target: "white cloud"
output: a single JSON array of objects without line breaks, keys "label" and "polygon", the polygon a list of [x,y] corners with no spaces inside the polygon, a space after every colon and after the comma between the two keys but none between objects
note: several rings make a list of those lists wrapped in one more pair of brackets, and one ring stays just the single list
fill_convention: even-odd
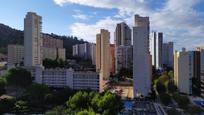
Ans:
[{"label": "white cloud", "polygon": [[71,15],[76,19],[87,20],[88,18],[88,16],[83,14],[77,14],[75,15]]},{"label": "white cloud", "polygon": [[[98,21],[94,24],[76,23],[70,27],[72,34],[76,35],[90,41],[95,41],[95,36],[99,29],[104,28],[109,29],[113,33],[115,27],[115,23],[122,21],[126,21],[130,26],[133,26],[133,14],[139,14],[143,16],[149,16],[151,23],[151,29],[153,30],[160,31],[164,32],[165,40],[163,41],[168,41],[173,40],[175,43],[177,48],[181,48],[183,46],[189,48],[191,48],[200,42],[204,36],[204,19],[200,18],[204,14],[201,12],[199,12],[194,9],[195,5],[201,2],[201,0],[166,0],[162,7],[155,10],[149,5],[148,0],[120,0],[120,2],[117,0],[54,0],[57,4],[62,5],[66,3],[76,4],[88,6],[101,8],[118,9],[118,13],[114,16],[105,18]],[[151,1],[154,2],[154,0]]]},{"label": "white cloud", "polygon": [[118,23],[122,21],[120,20],[113,20],[109,17],[107,17],[107,18],[99,20],[96,24],[91,25],[83,23],[74,23],[70,28],[73,35],[78,36],[81,38],[85,38],[83,39],[87,40],[91,42],[95,42],[96,41],[95,37],[96,39],[96,34],[100,32],[100,29],[108,29],[111,33],[111,37],[113,37],[113,34],[114,28],[117,22]]},{"label": "white cloud", "polygon": [[83,14],[84,13],[80,10],[76,9],[75,11],[74,9],[75,14],[71,16],[74,17],[76,19],[83,20],[87,20],[93,16],[90,16]]}]

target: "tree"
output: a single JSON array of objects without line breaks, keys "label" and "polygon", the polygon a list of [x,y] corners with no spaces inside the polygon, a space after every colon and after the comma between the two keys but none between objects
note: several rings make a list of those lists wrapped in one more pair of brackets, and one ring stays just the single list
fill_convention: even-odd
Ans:
[{"label": "tree", "polygon": [[182,96],[176,93],[174,93],[173,96],[174,100],[178,103],[178,105],[180,108],[187,109],[190,102],[189,98],[186,96]]},{"label": "tree", "polygon": [[109,92],[105,92],[105,94],[103,96],[98,102],[99,113],[104,113],[104,112],[109,114],[112,115],[117,115],[118,112],[123,109],[123,104],[120,98],[121,97],[119,97],[115,94],[113,94]]},{"label": "tree", "polygon": [[173,93],[177,91],[177,88],[173,81],[169,81],[168,84],[168,91],[169,93]]},{"label": "tree", "polygon": [[162,103],[167,106],[168,105],[171,103],[171,98],[168,94],[164,93],[160,94],[159,95],[159,96],[161,100]]},{"label": "tree", "polygon": [[159,94],[165,93],[166,92],[166,88],[165,85],[163,85],[159,80],[156,84],[156,89]]},{"label": "tree", "polygon": [[167,111],[168,115],[182,115],[174,108],[171,109]]},{"label": "tree", "polygon": [[68,62],[61,59],[58,59],[58,58],[54,60],[46,58],[46,59],[43,60],[43,66],[46,68],[56,68],[58,67],[62,68],[67,67],[68,68],[69,67],[69,63]]},{"label": "tree", "polygon": [[80,92],[78,92],[72,97],[71,97],[67,103],[67,106],[73,110],[76,111],[74,110],[88,109],[90,105],[90,101],[91,103],[90,99],[93,98],[88,96],[90,95],[86,92],[78,91]]},{"label": "tree", "polygon": [[0,80],[0,96],[6,93],[5,86],[6,86],[6,82],[4,78],[1,77]]},{"label": "tree", "polygon": [[202,109],[200,107],[196,106],[189,106],[187,112],[191,114],[192,115],[197,114],[195,115],[199,114],[198,115],[202,112]]},{"label": "tree", "polygon": [[98,115],[100,114],[96,114],[93,110],[83,110],[78,112],[77,111],[76,115]]},{"label": "tree", "polygon": [[53,98],[53,100],[55,105],[61,105],[65,103],[69,98],[71,96],[76,92],[74,91],[68,87],[63,88],[65,89],[60,89],[53,91],[54,100]]},{"label": "tree", "polygon": [[15,99],[13,97],[7,96],[1,96],[0,103],[0,114],[7,113],[7,112],[11,112],[13,107],[14,107]]},{"label": "tree", "polygon": [[23,99],[27,101],[29,106],[33,108],[40,108],[42,110],[44,109],[48,95],[52,94],[51,93],[51,92],[48,87],[42,84],[33,84],[27,88],[23,96]]},{"label": "tree", "polygon": [[7,82],[9,86],[18,87],[24,88],[30,85],[31,85],[32,81],[31,73],[27,71],[28,70],[18,67],[14,68],[12,68],[7,71],[7,73],[2,77],[5,77]]},{"label": "tree", "polygon": [[56,107],[52,110],[45,113],[45,115],[66,115],[66,112],[64,107],[62,106],[58,106]]},{"label": "tree", "polygon": [[107,92],[100,94],[96,92],[88,92],[90,93],[79,91],[74,96],[70,97],[68,101],[67,102],[67,111],[70,113],[78,112],[82,110],[92,110],[96,113],[102,114],[105,115],[115,115],[123,109],[123,104],[119,96],[116,95],[109,92]]},{"label": "tree", "polygon": [[133,74],[132,70],[127,68],[122,68],[120,69],[118,75],[119,73],[119,76],[125,77],[132,78]]},{"label": "tree", "polygon": [[16,114],[27,114],[25,113],[29,112],[29,108],[27,102],[25,101],[20,100],[16,102],[15,103],[14,110]]}]

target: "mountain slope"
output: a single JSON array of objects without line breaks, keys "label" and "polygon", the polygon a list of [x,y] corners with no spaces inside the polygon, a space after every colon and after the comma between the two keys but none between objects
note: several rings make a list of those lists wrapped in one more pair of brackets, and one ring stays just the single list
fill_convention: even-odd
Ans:
[{"label": "mountain slope", "polygon": [[[18,44],[23,45],[23,31],[17,30],[10,27],[6,25],[0,23],[0,53],[6,54],[7,52],[7,48],[8,44]],[[76,44],[80,44],[86,42],[82,40],[84,39],[78,40],[78,38],[77,37],[69,36],[62,36],[54,34],[48,34],[51,36],[57,39],[62,39],[64,42],[64,47],[66,50],[66,58],[72,58],[72,46]]]}]

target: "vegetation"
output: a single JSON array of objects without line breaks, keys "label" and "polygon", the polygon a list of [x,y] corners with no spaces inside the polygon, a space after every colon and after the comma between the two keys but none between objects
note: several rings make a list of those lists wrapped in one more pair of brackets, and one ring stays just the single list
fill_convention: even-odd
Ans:
[{"label": "vegetation", "polygon": [[165,93],[161,94],[159,96],[162,103],[167,106],[168,105],[172,102],[171,100],[171,96],[169,94]]},{"label": "vegetation", "polygon": [[23,88],[28,86],[31,85],[32,81],[31,73],[29,72],[25,69],[18,67],[14,68],[9,69],[3,77],[5,78],[9,86],[18,87],[19,87]]},{"label": "vegetation", "polygon": [[181,115],[180,111],[179,113],[175,108],[173,108],[167,111],[168,115]]},{"label": "vegetation", "polygon": [[132,69],[125,68],[121,68],[118,73],[119,76],[124,77],[133,78],[133,73]]},{"label": "vegetation", "polygon": [[67,101],[67,105],[68,109],[66,110],[70,113],[78,113],[80,111],[86,112],[87,109],[88,110],[94,110],[92,111],[87,111],[88,112],[101,114],[106,115],[117,115],[117,113],[121,111],[123,107],[123,104],[120,98],[116,95],[109,92],[108,92],[101,94],[100,94],[96,92],[89,92],[91,93],[83,92],[77,92],[74,96],[69,99],[69,101]]},{"label": "vegetation", "polygon": [[188,108],[187,112],[192,115],[199,114],[203,111],[202,110],[200,107],[196,106],[188,106]]},{"label": "vegetation", "polygon": [[185,95],[182,96],[176,93],[174,93],[173,96],[174,100],[177,102],[179,107],[183,109],[187,109],[190,102],[189,98],[187,97],[189,96],[183,96]]},{"label": "vegetation", "polygon": [[44,59],[43,62],[43,66],[46,68],[58,68],[56,67],[64,68],[68,68],[69,67],[69,63],[68,62],[61,59],[54,59],[56,60],[48,59]]},{"label": "vegetation", "polygon": [[6,84],[6,80],[4,78],[0,77],[0,96],[6,93],[6,89],[5,88]]},{"label": "vegetation", "polygon": [[1,96],[0,103],[0,114],[6,113],[12,111],[13,108],[15,103],[15,98],[8,96]]}]

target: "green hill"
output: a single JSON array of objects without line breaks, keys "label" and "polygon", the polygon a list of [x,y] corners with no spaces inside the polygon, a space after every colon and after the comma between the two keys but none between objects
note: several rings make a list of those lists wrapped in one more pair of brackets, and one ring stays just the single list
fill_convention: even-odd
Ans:
[{"label": "green hill", "polygon": [[[18,44],[23,45],[23,35],[24,37],[23,31],[12,28],[6,25],[0,23],[0,53],[7,54],[7,48],[8,44]],[[47,34],[57,39],[62,39],[64,42],[64,47],[66,50],[66,58],[72,58],[72,46],[76,44],[79,44],[87,42],[82,40],[84,39],[80,39],[80,41],[77,37],[71,36],[62,36],[58,35],[51,33],[53,34]],[[44,32],[43,34],[45,34]]]}]

